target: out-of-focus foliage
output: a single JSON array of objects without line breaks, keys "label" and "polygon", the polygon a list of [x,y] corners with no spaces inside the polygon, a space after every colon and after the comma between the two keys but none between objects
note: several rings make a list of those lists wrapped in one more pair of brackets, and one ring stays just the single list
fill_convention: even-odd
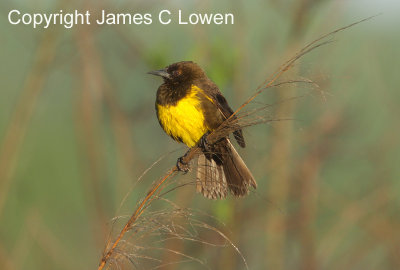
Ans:
[{"label": "out-of-focus foliage", "polygon": [[[189,3],[182,1],[135,1],[72,3],[65,1],[2,1],[0,8],[0,259],[1,269],[96,269],[114,216],[131,214],[136,202],[185,150],[163,133],[157,122],[154,110],[155,92],[161,81],[145,73],[179,60],[192,60],[200,64],[219,86],[233,108],[237,108],[276,69],[304,45],[325,33],[363,18],[383,12],[380,16],[335,35],[334,42],[307,55],[287,74],[286,79],[307,78],[317,83],[319,88],[301,85],[271,89],[259,96],[253,106],[263,103],[272,104],[270,112],[275,118],[294,119],[245,129],[246,148],[240,151],[258,181],[258,189],[245,198],[210,202],[194,192],[193,186],[180,187],[165,197],[182,207],[195,209],[211,215],[226,225],[221,226],[205,214],[203,221],[221,229],[240,250],[251,269],[400,269],[400,225],[400,195],[399,90],[400,81],[397,65],[400,61],[399,20],[395,11],[400,9],[396,1],[232,1],[196,1]],[[165,7],[175,12],[179,7],[186,13],[233,12],[235,16],[235,25],[187,26],[172,24],[98,26],[52,27],[45,29],[10,25],[7,20],[8,12],[14,8],[29,13],[91,9],[92,14],[102,9],[114,12],[136,12],[156,14]],[[243,262],[234,249],[175,243],[168,247],[206,261],[210,269],[245,269]],[[204,269],[203,265],[194,261],[188,264],[172,264],[162,269]],[[151,170],[136,184],[138,177],[159,157],[174,150]],[[176,254],[160,251],[160,260],[171,262],[183,259]],[[188,174],[181,179],[194,179],[194,175]],[[124,197],[131,188],[131,192],[120,208]]]}]

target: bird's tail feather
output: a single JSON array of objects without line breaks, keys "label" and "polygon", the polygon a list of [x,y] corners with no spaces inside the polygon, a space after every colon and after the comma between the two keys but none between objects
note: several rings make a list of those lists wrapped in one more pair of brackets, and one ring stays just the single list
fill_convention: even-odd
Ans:
[{"label": "bird's tail feather", "polygon": [[240,197],[248,194],[250,186],[256,189],[257,185],[250,171],[231,143],[229,139],[225,138],[212,146],[212,153],[204,153],[200,155],[198,159],[197,180],[197,192],[201,193],[206,197],[210,199],[222,199],[226,197],[228,193],[228,189],[235,196]]},{"label": "bird's tail feather", "polygon": [[196,188],[197,192],[202,193],[206,198],[213,199],[221,199],[226,197],[228,192],[227,184],[223,168],[222,166],[217,164],[215,160],[211,158],[206,158],[205,154],[201,154],[198,159],[198,166],[197,173]]}]

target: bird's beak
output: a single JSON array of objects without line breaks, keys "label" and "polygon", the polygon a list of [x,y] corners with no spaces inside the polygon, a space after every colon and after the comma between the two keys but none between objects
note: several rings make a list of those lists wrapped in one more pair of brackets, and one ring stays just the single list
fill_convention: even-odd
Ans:
[{"label": "bird's beak", "polygon": [[169,79],[170,78],[170,74],[168,73],[166,69],[160,69],[162,70],[157,70],[148,72],[148,74],[156,75],[157,76],[161,76],[161,77]]}]

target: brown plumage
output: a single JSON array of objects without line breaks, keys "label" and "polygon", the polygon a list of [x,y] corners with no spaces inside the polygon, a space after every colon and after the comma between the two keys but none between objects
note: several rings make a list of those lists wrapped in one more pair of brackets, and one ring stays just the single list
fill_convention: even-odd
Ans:
[{"label": "brown plumage", "polygon": [[[234,113],[214,82],[210,80],[198,65],[190,61],[185,61],[172,64],[164,69],[150,72],[149,73],[163,77],[164,82],[157,91],[156,108],[158,120],[163,129],[175,140],[182,142],[192,148],[201,141],[202,136],[214,130]],[[231,143],[228,137],[222,138],[212,145],[203,146],[203,153],[198,157],[197,179],[196,190],[209,199],[225,198],[229,192],[239,197],[247,194],[250,186],[256,188],[256,183],[251,173]],[[245,147],[245,143],[241,129],[236,129],[233,133],[235,139],[241,147]]]}]

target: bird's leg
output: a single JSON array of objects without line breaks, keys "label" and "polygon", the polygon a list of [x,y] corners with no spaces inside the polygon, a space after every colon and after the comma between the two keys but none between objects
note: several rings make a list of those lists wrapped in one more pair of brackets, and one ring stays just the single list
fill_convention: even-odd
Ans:
[{"label": "bird's leg", "polygon": [[184,158],[186,157],[190,150],[188,151],[182,156],[177,159],[176,166],[179,172],[180,171],[181,171],[185,173],[185,174],[190,171],[190,167],[188,163],[186,162],[184,162]]},{"label": "bird's leg", "polygon": [[[185,174],[190,171],[190,167],[188,163],[183,161],[185,160],[184,159],[188,154],[190,150],[188,150],[183,156],[178,158],[176,164],[178,171],[181,171],[185,173]],[[211,132],[206,132],[200,139],[198,143],[198,147],[204,152],[202,153],[211,153],[211,150],[210,145],[208,142],[207,137],[210,133]]]},{"label": "bird's leg", "polygon": [[198,147],[200,147],[204,153],[210,153],[212,152],[210,146],[209,142],[208,142],[207,138],[210,133],[211,132],[206,132],[200,139],[198,145]]}]

